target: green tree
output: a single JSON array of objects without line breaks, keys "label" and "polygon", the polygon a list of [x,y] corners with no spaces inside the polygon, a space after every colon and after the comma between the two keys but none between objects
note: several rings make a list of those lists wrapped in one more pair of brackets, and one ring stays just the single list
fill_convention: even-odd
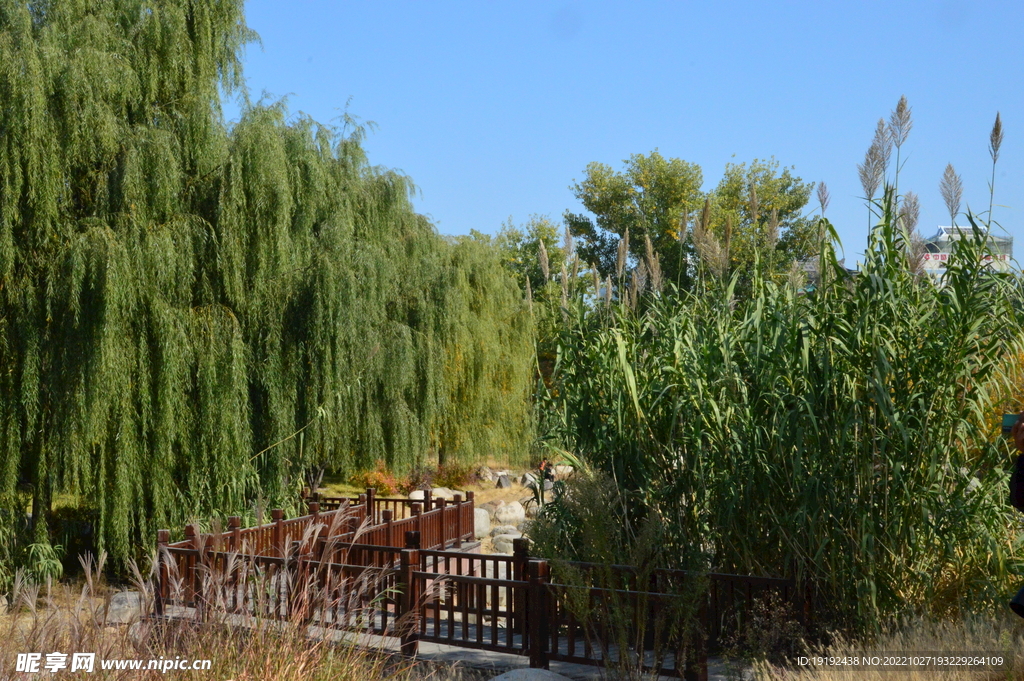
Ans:
[{"label": "green tree", "polygon": [[666,159],[656,150],[647,155],[635,154],[625,161],[625,168],[621,173],[604,164],[592,163],[587,166],[584,179],[573,184],[571,190],[593,217],[566,211],[564,219],[571,233],[578,241],[578,254],[583,261],[595,264],[603,277],[615,273],[618,241],[629,231],[630,254],[637,261],[644,255],[645,236],[650,238],[656,252],[660,255],[663,272],[668,280],[685,279],[691,249],[686,245],[683,221],[686,216],[695,216],[703,203],[701,188],[703,179],[700,167],[677,158]]},{"label": "green tree", "polygon": [[[345,470],[381,459],[401,469],[438,452],[450,457],[508,456],[530,439],[529,398],[534,360],[528,307],[492,247],[446,240],[410,205],[411,180],[367,163],[358,125],[343,132],[301,117],[290,123],[284,104],[248,106],[230,131],[222,119],[220,96],[242,83],[238,50],[254,36],[245,26],[241,0],[214,3],[174,0],[153,4],[142,0],[17,2],[0,0],[0,350],[0,509],[21,508],[31,496],[35,540],[46,541],[53,497],[72,494],[98,513],[97,544],[120,560],[147,550],[158,527],[179,527],[185,518],[240,511],[257,499],[288,506],[309,467]],[[9,526],[21,513],[0,513]]]},{"label": "green tree", "polygon": [[[502,262],[511,272],[515,273],[520,283],[524,288],[528,280],[531,291],[538,292],[559,272],[566,261],[565,249],[559,245],[559,228],[545,216],[532,215],[522,227],[515,226],[511,217],[503,224],[495,239],[495,243],[501,253]],[[541,256],[542,246],[545,257]],[[547,274],[543,271],[546,266]]]}]

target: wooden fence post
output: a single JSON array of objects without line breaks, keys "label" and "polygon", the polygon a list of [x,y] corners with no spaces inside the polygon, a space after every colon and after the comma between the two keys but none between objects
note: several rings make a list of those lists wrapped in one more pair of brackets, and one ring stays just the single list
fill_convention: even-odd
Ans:
[{"label": "wooden fence post", "polygon": [[401,649],[402,654],[411,657],[415,656],[418,651],[419,613],[419,592],[417,579],[415,574],[419,566],[419,551],[415,549],[402,549],[400,556],[400,587],[401,591],[400,608],[397,619],[402,622]]},{"label": "wooden fence post", "polygon": [[241,532],[240,528],[241,524],[241,520],[240,516],[230,516],[228,519],[228,527],[231,537],[229,550],[235,552],[241,552],[240,542],[241,544]]},{"label": "wooden fence post", "polygon": [[[511,579],[518,581],[529,581],[528,567],[529,557],[529,540],[521,537],[513,540],[512,569]],[[519,587],[513,590],[514,599],[512,604],[514,617],[513,626],[525,639],[527,635],[529,615],[528,611],[527,592]]]},{"label": "wooden fence post", "polygon": [[375,488],[366,488],[366,499],[367,511],[366,509],[367,516],[370,520],[370,525],[377,525],[377,519],[375,505],[375,495],[376,491]]},{"label": "wooden fence post", "polygon": [[[415,520],[415,531],[418,537],[422,537],[422,505],[419,503],[413,503],[411,512]],[[417,548],[421,548],[418,545]]]},{"label": "wooden fence post", "polygon": [[198,592],[197,587],[198,564],[201,551],[198,550],[202,548],[198,545],[199,539],[196,525],[190,524],[185,526],[185,540],[189,548],[197,551],[195,555],[186,557],[186,570],[183,576],[185,580],[186,586],[185,596],[186,604],[195,600]]},{"label": "wooden fence post", "polygon": [[405,549],[421,549],[420,540],[420,533],[417,531],[407,531],[405,534]]},{"label": "wooden fence post", "polygon": [[274,526],[272,532],[272,539],[274,551],[278,557],[285,557],[286,553],[286,548],[284,544],[283,517],[284,513],[283,509],[272,509],[271,515]]},{"label": "wooden fence post", "polygon": [[168,567],[166,562],[169,556],[167,547],[170,535],[169,530],[162,529],[157,531],[157,585],[155,603],[155,613],[157,617],[163,617],[165,613],[165,600],[168,596]]},{"label": "wooden fence post", "polygon": [[455,527],[456,531],[455,542],[455,549],[462,549],[463,521],[462,523],[463,507],[463,502],[462,495],[458,493],[454,495],[454,504],[456,509],[455,514],[456,518]]},{"label": "wooden fence post", "polygon": [[549,608],[548,579],[549,573],[547,560],[532,559],[528,561],[529,582],[528,607],[530,612],[529,621],[529,646],[530,668],[549,669],[548,650],[548,624]]},{"label": "wooden fence post", "polygon": [[385,509],[381,512],[382,522],[385,527],[385,534],[384,541],[381,543],[385,546],[396,546],[396,538],[394,537],[393,524],[393,511],[390,509]]}]

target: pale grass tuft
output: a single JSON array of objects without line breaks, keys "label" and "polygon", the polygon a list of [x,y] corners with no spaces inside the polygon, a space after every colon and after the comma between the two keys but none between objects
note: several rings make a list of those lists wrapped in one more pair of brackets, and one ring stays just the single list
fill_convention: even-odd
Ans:
[{"label": "pale grass tuft", "polygon": [[621,280],[627,263],[629,247],[629,231],[627,227],[623,237],[619,240],[616,265],[616,278]]},{"label": "pale grass tuft", "polygon": [[963,189],[962,181],[960,177],[956,172],[951,162],[946,168],[939,186],[941,194],[950,215],[951,224],[955,224],[955,217],[960,211]]},{"label": "pale grass tuft", "polygon": [[543,240],[540,240],[539,245],[539,251],[538,255],[540,268],[545,282],[546,284],[550,279],[550,272],[549,257]]},{"label": "pale grass tuft", "polygon": [[906,96],[902,95],[895,109],[891,114],[888,128],[892,143],[898,150],[905,143],[913,124],[911,113],[911,108],[908,103]]}]

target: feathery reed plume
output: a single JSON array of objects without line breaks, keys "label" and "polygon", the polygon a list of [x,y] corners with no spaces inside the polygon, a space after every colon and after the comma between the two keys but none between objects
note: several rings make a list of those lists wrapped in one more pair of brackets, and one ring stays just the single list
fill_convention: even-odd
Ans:
[{"label": "feathery reed plume", "polygon": [[574,238],[568,226],[566,225],[563,240],[563,248],[566,260],[572,258],[574,254]]},{"label": "feathery reed plume", "polygon": [[1003,141],[1003,129],[999,111],[997,113],[994,124],[990,134],[990,142],[989,147],[990,153],[993,163],[997,162],[1001,145]]},{"label": "feathery reed plume", "polygon": [[900,207],[900,216],[903,224],[908,233],[913,233],[916,229],[918,223],[920,210],[918,197],[915,192],[907,192]]},{"label": "feathery reed plume", "polygon": [[822,217],[824,216],[830,201],[830,195],[826,183],[823,181],[819,183],[817,190],[817,197],[821,210]]},{"label": "feathery reed plume", "polygon": [[773,207],[770,214],[770,219],[767,227],[766,240],[769,250],[773,250],[777,243],[779,226],[778,207]]},{"label": "feathery reed plume", "polygon": [[650,290],[660,293],[662,286],[662,276],[658,254],[654,250],[652,242],[649,235],[645,234],[645,257],[646,271],[650,278]]},{"label": "feathery reed plume", "polygon": [[601,282],[600,278],[599,273],[595,265],[591,262],[590,267],[595,296],[598,296],[600,293]]},{"label": "feathery reed plume", "polygon": [[[880,138],[877,128],[876,133],[866,153],[864,162],[858,165],[859,178],[867,200],[871,202],[883,179],[888,161],[888,145],[883,134]],[[884,134],[884,122],[880,120],[879,124]]]},{"label": "feathery reed plume", "polygon": [[526,283],[526,298],[532,312],[532,305],[533,303],[531,287],[529,278],[527,276]]},{"label": "feathery reed plume", "polygon": [[990,134],[989,149],[992,160],[992,173],[989,185],[990,193],[990,203],[988,216],[988,220],[991,224],[993,204],[994,190],[995,166],[999,156],[999,152],[1003,139],[1003,129],[999,111],[997,113],[994,124]]},{"label": "feathery reed plume", "polygon": [[610,307],[612,303],[612,280],[610,275],[608,275],[605,282],[605,301],[606,305]]},{"label": "feathery reed plume", "polygon": [[627,227],[623,237],[619,240],[616,267],[616,277],[621,280],[627,261],[629,242],[629,231]]},{"label": "feathery reed plume", "polygon": [[681,245],[685,240],[688,229],[689,221],[689,212],[684,210],[680,220],[677,236],[677,240]]},{"label": "feathery reed plume", "polygon": [[901,147],[905,142],[913,125],[910,108],[905,95],[900,98],[895,110],[891,112],[888,130],[892,144],[896,147],[897,155],[896,166],[894,176],[894,191],[898,196],[898,177],[901,169],[900,156]]},{"label": "feathery reed plume", "polygon": [[710,226],[711,200],[710,197],[706,197],[700,219],[700,228],[706,232]]},{"label": "feathery reed plume", "polygon": [[732,233],[733,231],[733,215],[727,215],[726,220],[725,232],[722,247],[723,245],[723,254],[725,266],[728,267]]},{"label": "feathery reed plume", "polygon": [[[710,271],[717,276],[721,276],[725,269],[725,254],[721,244],[710,229],[706,227],[703,220],[699,223],[694,225],[693,236],[694,245],[701,260]],[[704,212],[707,214],[707,203]]]},{"label": "feathery reed plume", "polygon": [[564,262],[561,264],[561,304],[563,308],[568,309],[568,274]]},{"label": "feathery reed plume", "polygon": [[956,173],[952,164],[950,162],[945,169],[942,180],[940,182],[940,192],[948,210],[951,218],[951,224],[955,226],[955,217],[960,211],[963,188],[961,178]]},{"label": "feathery reed plume", "polygon": [[663,287],[663,277],[660,265],[660,256],[656,253],[650,267],[651,289],[656,293],[660,294]]},{"label": "feathery reed plume", "polygon": [[549,257],[543,239],[539,240],[539,262],[544,281],[546,283],[550,280],[549,261]]},{"label": "feathery reed plume", "polygon": [[755,184],[751,183],[749,186],[749,205],[751,218],[753,223],[757,223],[759,216],[759,203]]},{"label": "feathery reed plume", "polygon": [[890,163],[893,144],[884,120],[880,118],[877,123],[873,143],[877,144],[880,154],[880,174],[884,177]]}]

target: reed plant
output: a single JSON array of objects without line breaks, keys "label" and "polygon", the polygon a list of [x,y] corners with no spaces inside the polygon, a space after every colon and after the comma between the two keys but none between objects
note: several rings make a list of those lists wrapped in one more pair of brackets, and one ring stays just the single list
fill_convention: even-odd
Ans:
[{"label": "reed plant", "polygon": [[984,232],[969,213],[969,235],[960,241],[940,287],[914,271],[914,241],[891,185],[872,206],[878,216],[860,272],[850,276],[836,256],[836,235],[828,220],[820,219],[818,281],[811,287],[757,273],[749,297],[735,297],[736,278],[725,278],[709,259],[693,292],[617,296],[614,304],[590,305],[578,297],[562,331],[554,387],[544,395],[552,436],[605,472],[628,496],[633,517],[654,517],[666,530],[665,544],[679,565],[750,574],[792,576],[813,586],[818,620],[855,631],[877,631],[888,618],[910,612],[946,615],[996,607],[1017,586],[1014,575],[1024,573],[1016,538],[1018,523],[1006,501],[1009,448],[985,421],[995,399],[1006,392],[1002,362],[1021,349],[1019,291],[1015,278],[994,273],[981,261],[988,248]]}]

